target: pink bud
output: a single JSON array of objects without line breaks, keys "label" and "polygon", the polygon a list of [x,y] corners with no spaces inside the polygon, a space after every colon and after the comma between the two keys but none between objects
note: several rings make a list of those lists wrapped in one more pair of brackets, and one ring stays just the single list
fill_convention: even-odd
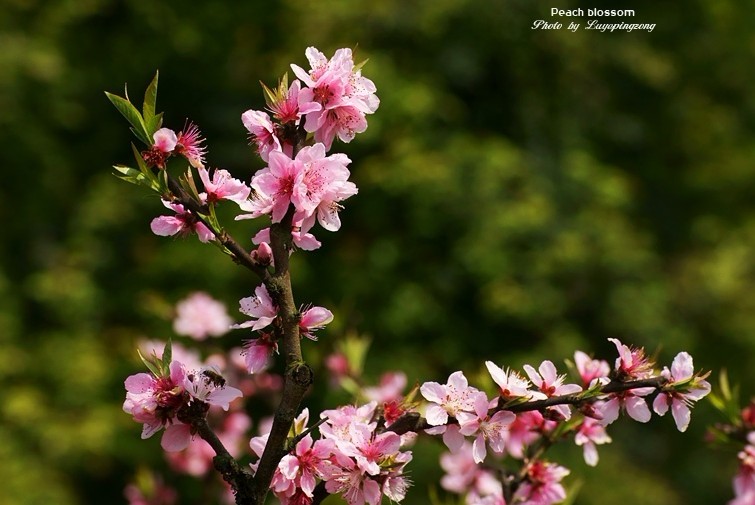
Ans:
[{"label": "pink bud", "polygon": [[267,242],[261,242],[256,250],[252,251],[251,255],[253,260],[263,266],[274,265],[273,253],[271,248]]}]

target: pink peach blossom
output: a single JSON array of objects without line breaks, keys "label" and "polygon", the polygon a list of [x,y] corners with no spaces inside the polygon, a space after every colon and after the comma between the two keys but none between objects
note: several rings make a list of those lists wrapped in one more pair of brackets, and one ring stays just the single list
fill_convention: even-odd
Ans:
[{"label": "pink peach blossom", "polygon": [[206,243],[215,238],[214,235],[203,223],[199,222],[193,214],[185,209],[181,204],[173,203],[162,199],[162,201],[165,207],[174,211],[177,215],[167,216],[160,216],[152,220],[150,227],[153,233],[160,236],[187,235],[193,233],[197,234],[201,242]]},{"label": "pink peach blossom", "polygon": [[[537,371],[531,365],[524,365],[525,371],[532,382],[540,391],[540,393],[534,393],[532,397],[536,399],[549,397],[575,394],[581,392],[582,388],[578,385],[574,384],[563,384],[565,375],[558,375],[555,365],[551,361],[547,360],[542,362]],[[557,405],[549,408],[549,409],[558,413],[563,419],[568,420],[571,416],[571,409],[566,405]]]},{"label": "pink peach blossom", "polygon": [[205,196],[204,200],[210,203],[214,203],[220,200],[230,200],[239,203],[246,201],[249,197],[251,192],[251,188],[241,181],[232,177],[228,171],[223,169],[215,169],[211,178],[208,170],[204,168],[200,168],[198,172],[205,190]]},{"label": "pink peach blossom", "polygon": [[670,370],[665,367],[661,374],[669,381],[655,399],[653,403],[653,410],[660,416],[665,415],[670,406],[677,429],[681,432],[686,431],[690,421],[692,404],[706,396],[711,390],[710,384],[702,378],[695,376],[692,356],[685,352],[681,352],[674,359]]},{"label": "pink peach blossom", "polygon": [[176,316],[173,322],[174,331],[180,335],[186,335],[196,340],[204,340],[209,336],[218,337],[227,333],[230,329],[232,321],[226,310],[225,305],[203,292],[195,292],[176,304]]},{"label": "pink peach blossom", "polygon": [[265,285],[261,284],[255,290],[255,296],[242,298],[239,302],[240,306],[239,311],[253,319],[240,324],[234,325],[233,328],[246,328],[250,327],[254,330],[260,330],[270,325],[277,316],[277,308],[269,294]]}]

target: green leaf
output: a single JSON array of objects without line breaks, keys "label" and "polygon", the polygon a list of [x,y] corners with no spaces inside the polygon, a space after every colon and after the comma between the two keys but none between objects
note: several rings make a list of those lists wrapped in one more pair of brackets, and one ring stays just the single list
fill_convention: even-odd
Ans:
[{"label": "green leaf", "polygon": [[137,353],[144,364],[156,378],[158,378],[162,376],[161,371],[150,361],[145,358],[137,348]]},{"label": "green leaf", "polygon": [[719,385],[721,392],[721,394],[724,400],[728,401],[732,399],[732,394],[728,378],[727,370],[722,369],[719,376]]},{"label": "green leaf", "polygon": [[132,126],[132,131],[136,137],[147,145],[151,145],[152,144],[147,133],[142,116],[129,100],[105,91],[106,96],[116,108],[127,120]]},{"label": "green leaf", "polygon": [[164,187],[161,180],[154,173],[146,164],[141,154],[132,142],[132,151],[140,171],[149,182],[148,187],[159,193],[164,193]]},{"label": "green leaf", "polygon": [[149,187],[154,189],[152,183],[145,177],[143,173],[135,169],[122,165],[114,165],[113,168],[118,172],[115,176],[125,181],[138,185]]},{"label": "green leaf", "polygon": [[[155,115],[155,111],[157,95],[159,71],[156,71],[154,78],[148,86],[145,92],[142,112],[145,123],[149,125]],[[155,133],[153,132],[148,132],[149,133]]]},{"label": "green leaf", "polygon": [[199,193],[193,178],[191,167],[189,167],[183,176],[179,176],[179,180],[184,190],[194,199],[198,202],[201,202],[201,198],[199,197]]},{"label": "green leaf", "polygon": [[354,65],[352,72],[357,72],[361,70],[365,64],[369,61],[369,59],[365,59],[359,63]]},{"label": "green leaf", "polygon": [[165,346],[163,351],[162,358],[162,365],[165,376],[170,374],[170,364],[172,360],[172,341],[173,340],[169,339]]},{"label": "green leaf", "polygon": [[154,134],[162,125],[163,112],[155,115],[149,120],[145,120],[145,124],[147,131],[151,139]]}]

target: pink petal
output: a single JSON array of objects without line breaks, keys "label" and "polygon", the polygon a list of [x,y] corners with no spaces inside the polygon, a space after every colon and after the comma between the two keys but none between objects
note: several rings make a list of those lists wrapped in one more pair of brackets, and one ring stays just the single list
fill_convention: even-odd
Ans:
[{"label": "pink petal", "polygon": [[152,375],[145,373],[140,373],[129,376],[124,382],[125,387],[128,392],[137,394],[144,393],[152,389],[155,381],[154,377]]},{"label": "pink petal", "polygon": [[423,397],[428,401],[440,404],[444,402],[446,397],[446,390],[444,386],[436,382],[427,382],[421,385],[420,391]]},{"label": "pink petal", "polygon": [[315,328],[320,328],[328,324],[333,320],[333,316],[332,312],[325,308],[317,306],[309,309],[302,314],[300,322],[300,325],[308,329]]},{"label": "pink petal", "polygon": [[426,414],[426,419],[428,423],[432,426],[445,425],[448,421],[448,414],[443,408],[438,405],[432,404],[427,407]]},{"label": "pink petal", "polygon": [[583,445],[583,453],[584,459],[587,465],[592,466],[596,466],[598,462],[598,453],[595,444],[588,442]]},{"label": "pink petal", "polygon": [[306,251],[310,251],[315,250],[321,247],[321,242],[318,241],[314,235],[310,233],[292,232],[292,238],[295,244],[298,248]]},{"label": "pink petal", "polygon": [[541,363],[539,370],[540,374],[545,382],[545,384],[552,385],[557,381],[558,377],[557,371],[555,366],[550,360],[546,360]]},{"label": "pink petal", "polygon": [[667,394],[661,393],[656,396],[653,402],[653,409],[659,416],[663,416],[667,413],[669,406],[669,398]]},{"label": "pink petal", "polygon": [[612,398],[603,404],[600,408],[603,417],[600,421],[600,425],[606,426],[612,423],[617,420],[619,415],[620,409],[620,403],[618,398]]},{"label": "pink petal", "polygon": [[452,386],[458,390],[464,390],[468,388],[468,382],[462,371],[458,371],[453,373],[449,376],[448,385]]},{"label": "pink petal", "polygon": [[174,216],[160,216],[151,220],[150,228],[153,233],[159,236],[171,236],[180,232],[184,226],[184,221]]},{"label": "pink petal", "polygon": [[482,434],[479,434],[475,439],[473,443],[473,458],[476,463],[479,464],[483,462],[487,454],[486,446],[484,438]]},{"label": "pink petal", "polygon": [[640,397],[630,397],[625,399],[625,408],[630,417],[639,422],[645,423],[649,421],[651,417],[651,413],[644,399]]},{"label": "pink petal", "polygon": [[555,394],[560,396],[561,395],[568,395],[580,393],[583,389],[579,385],[573,384],[566,384],[559,387],[555,390]]},{"label": "pink petal", "polygon": [[671,406],[672,414],[676,424],[677,428],[680,432],[685,432],[690,422],[691,412],[688,406],[682,401],[673,400]]},{"label": "pink petal", "polygon": [[539,388],[543,383],[543,379],[537,371],[529,364],[525,364],[523,368],[531,381],[535,386]]},{"label": "pink petal", "polygon": [[380,487],[377,482],[371,479],[367,478],[364,482],[363,487],[364,496],[366,501],[371,505],[378,505],[381,500],[381,492]]},{"label": "pink petal", "polygon": [[141,438],[144,439],[150,438],[151,436],[162,428],[162,423],[156,420],[151,423],[146,423],[143,425],[143,429],[141,434]]},{"label": "pink petal", "polygon": [[206,243],[214,239],[215,237],[214,233],[202,223],[197,223],[195,226],[195,230],[199,238],[200,242]]},{"label": "pink petal", "polygon": [[182,384],[185,378],[185,374],[186,374],[184,365],[180,362],[174,359],[169,366],[170,373],[170,377],[174,384]]},{"label": "pink petal", "polygon": [[217,388],[208,395],[206,399],[207,403],[218,406],[228,411],[230,402],[243,396],[243,393],[237,388],[229,386],[226,386],[221,388]]},{"label": "pink petal", "polygon": [[690,378],[694,372],[693,361],[692,356],[685,352],[680,352],[674,359],[672,363],[671,370],[672,377],[675,382],[681,381]]},{"label": "pink petal", "polygon": [[474,402],[474,410],[479,418],[483,419],[487,416],[489,408],[489,400],[484,392],[480,392],[479,394],[475,395]]},{"label": "pink petal", "polygon": [[502,388],[507,387],[507,377],[503,370],[492,362],[490,361],[486,361],[485,364],[488,371],[491,376],[496,384]]},{"label": "pink petal", "polygon": [[302,472],[300,480],[300,484],[301,488],[305,495],[311,497],[313,496],[313,492],[316,486],[316,481],[314,477],[310,471],[306,470]]},{"label": "pink petal", "polygon": [[167,427],[161,439],[161,445],[164,450],[168,452],[177,452],[186,448],[191,440],[190,425],[176,423]]},{"label": "pink petal", "polygon": [[280,461],[278,465],[278,469],[282,475],[289,479],[293,480],[296,476],[298,472],[300,467],[298,458],[293,456],[289,454],[283,457]]},{"label": "pink petal", "polygon": [[444,433],[442,438],[444,443],[452,453],[456,453],[460,450],[464,443],[464,436],[460,432],[459,427],[455,425],[449,425]]},{"label": "pink petal", "polygon": [[154,146],[164,153],[172,152],[175,148],[177,141],[177,136],[175,132],[167,128],[161,128],[153,134]]},{"label": "pink petal", "polygon": [[245,364],[249,373],[252,374],[257,373],[267,368],[268,364],[273,352],[272,346],[251,344],[250,346],[246,348],[244,352]]}]

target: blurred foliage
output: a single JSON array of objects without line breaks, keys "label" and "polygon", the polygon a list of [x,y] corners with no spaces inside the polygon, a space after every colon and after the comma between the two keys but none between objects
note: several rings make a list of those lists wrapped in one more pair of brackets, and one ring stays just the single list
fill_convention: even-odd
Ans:
[{"label": "blurred foliage", "polygon": [[[755,199],[755,93],[751,92],[755,4],[728,0],[684,4],[632,1],[638,22],[658,23],[654,32],[606,33],[529,30],[533,20],[547,17],[550,5],[526,0],[349,1],[185,2],[122,0],[3,0],[0,4],[0,159],[8,176],[0,190],[5,239],[0,246],[0,378],[5,385],[0,406],[0,478],[6,505],[123,503],[122,489],[140,464],[163,466],[157,440],[139,442],[139,428],[121,412],[123,378],[140,367],[133,350],[137,338],[171,336],[165,308],[197,288],[206,290],[232,307],[253,290],[253,279],[206,245],[152,236],[147,223],[162,210],[157,200],[111,176],[111,164],[131,161],[128,127],[102,94],[129,83],[137,96],[157,69],[162,73],[158,109],[166,111],[166,125],[178,130],[189,116],[209,139],[210,162],[246,179],[262,165],[252,157],[239,116],[244,110],[264,106],[258,80],[273,84],[292,62],[305,65],[304,49],[312,44],[329,54],[339,46],[356,47],[357,60],[370,58],[364,73],[375,81],[382,103],[367,132],[345,147],[361,194],[348,201],[339,234],[321,232],[322,250],[294,257],[296,299],[332,307],[338,318],[316,344],[306,343],[308,358],[318,363],[339,336],[354,330],[373,338],[365,367],[374,377],[387,368],[403,368],[412,380],[443,380],[453,370],[479,371],[485,358],[512,365],[567,358],[577,348],[613,357],[607,336],[644,346],[667,364],[678,350],[689,350],[698,368],[727,369],[746,394],[753,394],[755,339]],[[704,426],[718,419],[706,403],[697,406],[689,433],[677,434],[670,418],[616,429],[597,469],[586,468],[574,446],[561,451],[582,487],[575,503],[722,503],[731,496],[734,454],[704,447]],[[427,503],[428,489],[438,485],[437,447],[422,443],[416,450],[410,504]],[[559,8],[607,7],[608,2],[563,0]],[[316,390],[309,402],[314,409],[332,405],[333,396]],[[255,233],[245,222],[230,225],[243,241]],[[228,348],[238,344],[237,332],[224,340]]]}]

